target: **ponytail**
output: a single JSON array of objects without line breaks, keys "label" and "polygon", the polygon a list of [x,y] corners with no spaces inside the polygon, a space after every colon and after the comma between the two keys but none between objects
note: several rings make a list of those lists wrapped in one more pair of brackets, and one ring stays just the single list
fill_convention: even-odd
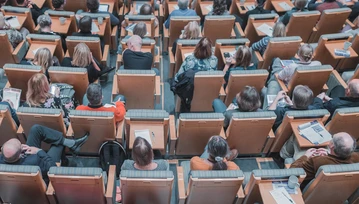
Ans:
[{"label": "ponytail", "polygon": [[224,161],[224,158],[222,157],[217,156],[216,158],[215,156],[215,163],[213,163],[212,171],[213,170],[227,170],[227,165]]}]

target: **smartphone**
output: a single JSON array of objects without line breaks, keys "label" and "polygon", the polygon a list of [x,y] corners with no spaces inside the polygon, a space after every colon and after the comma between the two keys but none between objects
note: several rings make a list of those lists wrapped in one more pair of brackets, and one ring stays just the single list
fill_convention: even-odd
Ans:
[{"label": "smartphone", "polygon": [[231,56],[229,52],[224,52],[224,57],[226,58],[230,58]]},{"label": "smartphone", "polygon": [[244,6],[240,6],[240,7],[242,10],[246,10]]}]

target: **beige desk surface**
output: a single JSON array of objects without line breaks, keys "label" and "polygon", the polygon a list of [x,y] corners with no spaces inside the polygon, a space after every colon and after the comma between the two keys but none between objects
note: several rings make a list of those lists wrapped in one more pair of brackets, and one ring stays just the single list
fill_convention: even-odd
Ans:
[{"label": "beige desk surface", "polygon": [[[258,184],[259,188],[259,189],[263,203],[264,204],[275,204],[276,202],[269,191],[273,190],[272,182],[262,182]],[[297,188],[298,194],[289,194],[292,200],[297,204],[304,204],[303,198],[302,197],[302,193],[300,189],[301,188]]]},{"label": "beige desk surface", "polygon": [[[292,9],[294,6],[292,2],[287,0],[285,1],[277,0],[275,1],[271,1],[272,4],[276,11],[280,13],[286,12]],[[290,7],[291,5],[291,9],[287,10],[283,9],[280,5],[280,3],[281,3],[284,2],[288,4]]]},{"label": "beige desk surface", "polygon": [[[234,46],[224,46],[226,47],[221,47],[220,50],[222,57],[224,63],[226,63],[225,56],[224,58],[224,53],[229,52],[229,53],[235,51],[236,49],[236,47]],[[235,61],[232,57],[232,64],[236,63],[235,62]]]},{"label": "beige desk surface", "polygon": [[[251,5],[255,6],[255,2],[254,1],[252,2],[236,3],[236,4],[241,15],[247,14],[246,13],[250,10],[248,10],[247,6],[253,6]],[[244,6],[244,8],[243,10],[241,6]]]},{"label": "beige desk surface", "polygon": [[209,5],[213,5],[213,2],[211,1],[209,2],[201,2],[200,4],[202,15],[205,16],[210,12],[206,7]]},{"label": "beige desk surface", "polygon": [[52,56],[54,54],[56,47],[57,46],[53,44],[37,43],[32,43],[27,53],[25,58],[28,59],[34,59],[35,53],[34,55],[33,50],[35,50],[41,48],[48,48],[50,51]]},{"label": "beige desk surface", "polygon": [[179,6],[177,4],[177,2],[169,2],[168,5],[169,14],[170,14],[175,10],[176,10],[175,6]]},{"label": "beige desk surface", "polygon": [[[313,119],[300,119],[302,120],[298,120],[291,122],[291,126],[296,139],[297,140],[300,147],[301,148],[310,148],[325,147],[330,144],[328,143],[330,142],[326,142],[321,144],[316,145],[312,143],[303,137],[299,134],[298,126],[305,123],[313,121]],[[323,123],[321,121],[317,121],[323,126],[324,127]]]},{"label": "beige desk surface", "polygon": [[135,122],[131,121],[130,133],[129,144],[129,148],[132,149],[135,138],[135,130],[142,130],[149,129],[150,131],[150,136],[152,144],[152,149],[155,149],[162,150],[165,148],[164,141],[164,129],[163,124],[157,123],[150,123],[152,124],[141,122]]},{"label": "beige desk surface", "polygon": [[40,8],[42,8],[46,0],[30,0]]},{"label": "beige desk surface", "polygon": [[27,17],[25,14],[17,13],[13,13],[7,12],[5,18],[8,17],[12,16],[16,16],[19,22],[20,26],[16,27],[15,28],[15,29],[20,30],[22,28],[25,21]]},{"label": "beige desk surface", "polygon": [[262,24],[266,24],[271,27],[272,27],[276,24],[273,22],[259,22],[257,23],[253,23],[254,26],[257,34],[258,36],[263,37],[267,36],[266,34],[258,30],[257,27],[261,26]]},{"label": "beige desk surface", "polygon": [[186,57],[185,56],[185,54],[189,53],[193,53],[193,52],[195,48],[193,47],[190,47],[186,48],[182,48],[181,51],[182,55],[182,59],[183,61]]},{"label": "beige desk surface", "polygon": [[104,20],[102,24],[100,26],[97,19],[93,19],[93,21],[99,28],[99,32],[93,33],[96,34],[97,34],[102,37],[103,36],[105,35],[105,32],[107,21]]},{"label": "beige desk surface", "polygon": [[[66,18],[65,24],[61,25],[60,21],[58,17],[53,17],[51,18],[52,22],[52,26],[51,27],[52,31],[58,33],[66,35],[67,34],[71,24],[71,20],[70,18]],[[37,31],[41,28],[40,27],[38,24],[35,29],[35,31]]]},{"label": "beige desk surface", "polygon": [[[342,56],[338,56],[334,54],[335,49],[343,49],[344,47],[344,42],[329,42],[325,43],[325,45],[326,49],[330,52],[331,56],[335,59],[343,59],[347,57]],[[349,47],[349,49],[348,49],[350,52],[350,57],[347,58],[350,58],[358,57],[358,54],[351,48],[353,47]]]}]

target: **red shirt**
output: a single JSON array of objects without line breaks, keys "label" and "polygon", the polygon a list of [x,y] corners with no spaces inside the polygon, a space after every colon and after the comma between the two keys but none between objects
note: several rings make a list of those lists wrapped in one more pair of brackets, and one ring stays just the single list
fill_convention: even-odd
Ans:
[{"label": "red shirt", "polygon": [[115,106],[109,106],[105,107],[101,105],[99,106],[90,106],[92,105],[87,106],[81,105],[76,108],[76,110],[80,110],[97,111],[104,111],[113,112],[115,117],[115,121],[118,122],[122,121],[123,120],[126,113],[126,111],[124,103],[120,101],[117,101],[115,104]]}]

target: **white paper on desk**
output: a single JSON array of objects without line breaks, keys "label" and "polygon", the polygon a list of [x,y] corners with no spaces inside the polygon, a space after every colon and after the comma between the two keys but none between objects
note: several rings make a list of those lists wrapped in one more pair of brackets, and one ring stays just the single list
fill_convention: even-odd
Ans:
[{"label": "white paper on desk", "polygon": [[278,188],[274,190],[270,191],[270,192],[272,196],[276,202],[278,204],[295,204],[295,202],[288,193],[285,189],[285,188],[281,187],[283,188]]},{"label": "white paper on desk", "polygon": [[292,7],[285,2],[280,2],[278,5],[282,7],[284,10],[288,11],[292,9]]},{"label": "white paper on desk", "polygon": [[100,4],[99,9],[98,10],[102,12],[108,12],[109,6],[110,5],[104,4]]},{"label": "white paper on desk", "polygon": [[7,21],[12,28],[16,28],[21,26],[19,22],[17,17],[13,18],[12,18],[8,20]]},{"label": "white paper on desk", "polygon": [[185,53],[184,56],[186,58],[191,55],[193,55],[193,53]]},{"label": "white paper on desk", "polygon": [[91,28],[91,32],[94,33],[96,33],[100,31],[99,28],[95,22],[92,22]]},{"label": "white paper on desk", "polygon": [[318,145],[316,144],[321,144],[330,141],[332,138],[331,134],[319,123],[315,120],[298,126],[299,134],[308,140],[312,143]]},{"label": "white paper on desk", "polygon": [[258,29],[258,30],[266,34],[267,36],[272,37],[273,29],[273,28],[268,25],[269,24],[264,23],[256,28]]},{"label": "white paper on desk", "polygon": [[209,5],[205,7],[208,11],[212,11],[213,9],[213,5]]},{"label": "white paper on desk", "polygon": [[14,109],[17,110],[19,106],[20,102],[20,98],[22,90],[21,89],[11,88],[4,88],[3,91],[3,101],[8,100],[12,102],[13,106]]},{"label": "white paper on desk", "polygon": [[276,97],[276,95],[267,95],[267,102],[268,106],[272,105],[273,102]]},{"label": "white paper on desk", "polygon": [[252,10],[256,9],[255,8],[255,5],[248,5],[246,6],[249,11]]},{"label": "white paper on desk", "polygon": [[173,8],[177,10],[179,9],[178,5],[174,5]]},{"label": "white paper on desk", "polygon": [[152,146],[152,142],[150,134],[150,130],[148,129],[144,129],[146,130],[135,130],[135,138],[140,137],[141,137],[148,141],[151,146]]}]

